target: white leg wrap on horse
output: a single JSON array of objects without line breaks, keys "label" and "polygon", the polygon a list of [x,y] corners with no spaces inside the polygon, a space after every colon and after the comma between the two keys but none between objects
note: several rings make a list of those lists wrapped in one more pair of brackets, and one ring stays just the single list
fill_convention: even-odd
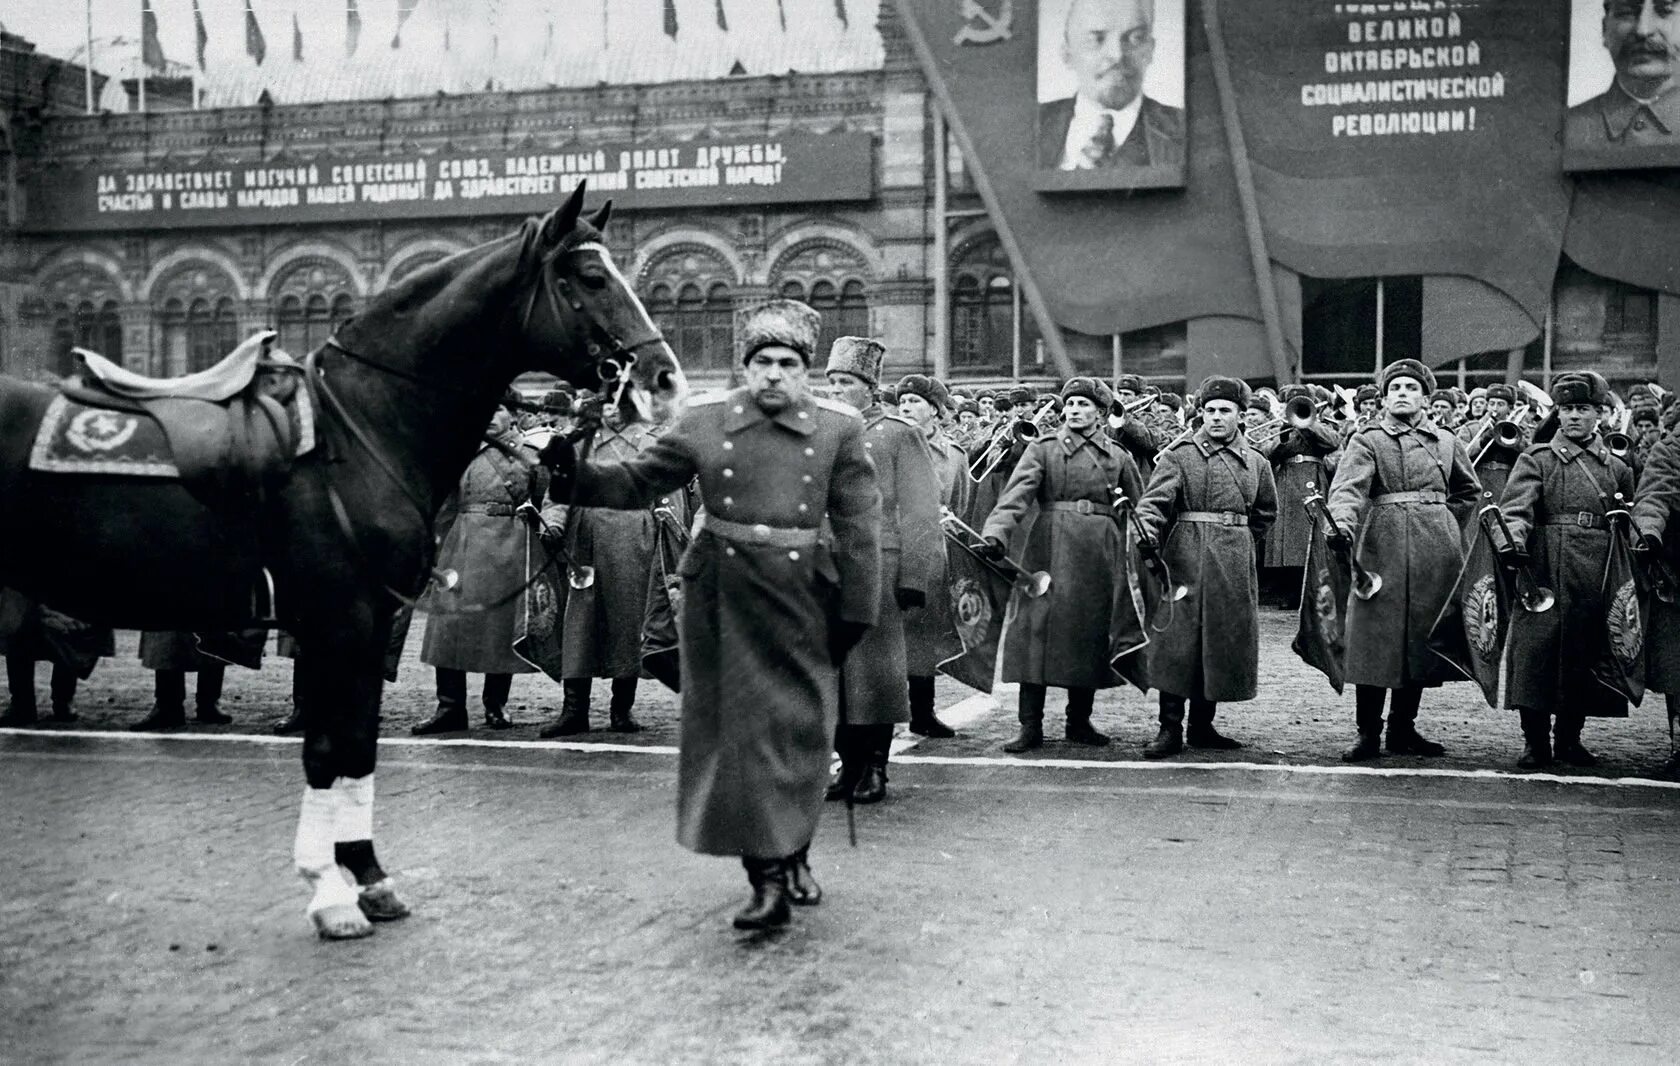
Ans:
[{"label": "white leg wrap on horse", "polygon": [[294,860],[300,874],[315,890],[307,910],[310,915],[326,907],[341,904],[354,905],[358,896],[341,871],[335,859],[334,838],[341,801],[335,790],[306,788],[303,798],[294,846]]},{"label": "white leg wrap on horse", "polygon": [[361,778],[338,778],[332,788],[338,794],[339,805],[335,822],[335,842],[373,840],[374,773]]}]

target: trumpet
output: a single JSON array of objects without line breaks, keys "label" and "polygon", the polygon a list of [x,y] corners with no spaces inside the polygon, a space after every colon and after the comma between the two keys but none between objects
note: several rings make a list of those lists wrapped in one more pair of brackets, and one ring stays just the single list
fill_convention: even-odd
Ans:
[{"label": "trumpet", "polygon": [[1494,424],[1494,436],[1479,450],[1472,463],[1472,467],[1479,465],[1488,452],[1495,446],[1511,449],[1521,448],[1524,433],[1522,427],[1514,421],[1503,420]]},{"label": "trumpet", "polygon": [[1487,503],[1478,514],[1493,542],[1496,553],[1501,562],[1513,575],[1516,581],[1518,598],[1523,608],[1530,613],[1543,613],[1551,609],[1555,602],[1555,595],[1552,590],[1540,584],[1529,566],[1508,561],[1518,549],[1502,511],[1496,503]]},{"label": "trumpet", "polygon": [[1145,395],[1130,401],[1115,400],[1110,406],[1108,420],[1111,429],[1120,429],[1128,417],[1147,411],[1158,400],[1158,391],[1152,395]]},{"label": "trumpet", "polygon": [[1604,435],[1605,444],[1610,453],[1617,458],[1625,458],[1632,449],[1632,439],[1627,433],[1616,430],[1611,430]]},{"label": "trumpet", "polygon": [[[1024,565],[1018,561],[1005,556],[1001,564],[986,562],[1011,580],[1012,586],[1028,598],[1037,599],[1047,594],[1052,584],[1052,576],[1046,571],[1028,571]],[[983,536],[966,523],[947,507],[942,507],[940,514],[941,524],[948,536],[954,531],[966,534],[974,543],[963,545],[971,550],[985,541]]]},{"label": "trumpet", "polygon": [[1322,405],[1305,396],[1295,396],[1284,405],[1284,414],[1246,432],[1250,444],[1257,444],[1273,438],[1290,429],[1303,430],[1313,425],[1318,419]]},{"label": "trumpet", "polygon": [[[1354,578],[1354,593],[1359,599],[1369,600],[1379,593],[1383,584],[1382,575],[1365,569],[1352,548],[1337,550],[1347,559]],[[1303,502],[1308,512],[1323,522],[1328,529],[1338,534],[1338,539],[1346,543],[1351,540],[1330,514],[1324,496],[1317,491],[1316,486],[1308,485],[1309,495]]]}]

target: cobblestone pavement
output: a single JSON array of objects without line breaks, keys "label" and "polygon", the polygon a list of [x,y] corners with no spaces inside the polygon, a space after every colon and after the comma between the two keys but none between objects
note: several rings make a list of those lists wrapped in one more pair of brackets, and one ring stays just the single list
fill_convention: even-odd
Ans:
[{"label": "cobblestone pavement", "polygon": [[733,862],[687,855],[672,842],[674,761],[667,753],[388,745],[379,771],[379,845],[417,913],[364,942],[323,946],[309,936],[289,858],[300,781],[295,743],[0,735],[0,836],[9,864],[0,920],[0,1062],[737,1063],[1343,1062],[1672,1062],[1680,1033],[1680,790],[1534,780],[1348,776],[1268,770],[901,763],[887,803],[858,811],[860,847],[846,848],[844,818],[831,806],[812,855],[829,898],[782,935],[760,940],[727,928],[746,886]]},{"label": "cobblestone pavement", "polygon": [[[1294,612],[1266,609],[1261,616],[1261,688],[1258,700],[1221,707],[1220,729],[1250,744],[1239,752],[1186,752],[1182,761],[1339,765],[1339,753],[1354,740],[1352,691],[1341,697],[1288,649],[1296,627]],[[1475,686],[1464,682],[1425,692],[1419,730],[1448,747],[1446,759],[1386,758],[1386,766],[1512,769],[1522,743],[1515,712],[1488,709]],[[1589,719],[1583,738],[1604,762],[1592,775],[1614,777],[1644,774],[1665,760],[1670,744],[1664,698],[1654,693],[1626,719]],[[1050,743],[1040,757],[1072,756],[1110,760],[1136,760],[1155,733],[1156,697],[1117,687],[1097,694],[1095,725],[1114,735],[1115,745],[1105,749],[1072,748],[1059,743],[1063,702],[1060,692],[1051,693],[1045,726]],[[151,704],[152,675],[137,664],[137,634],[118,633],[118,656],[103,661],[78,695],[79,729],[121,728],[143,716]],[[226,727],[191,726],[193,733],[263,732],[290,707],[291,662],[271,655],[260,672],[230,668],[222,707],[236,719]],[[936,696],[942,709],[963,704],[965,719],[975,715],[956,741],[920,743],[918,750],[956,756],[993,755],[1016,732],[1014,692],[1005,687],[991,705],[951,679],[940,677]],[[424,618],[415,620],[397,683],[385,687],[384,734],[399,737],[432,712],[435,699],[432,670],[417,661]],[[643,680],[636,713],[647,731],[632,738],[605,732],[607,683],[595,683],[595,725],[599,731],[581,739],[596,742],[675,745],[678,723],[675,696],[654,681]],[[486,731],[477,715],[477,678],[472,679],[475,720],[472,737],[535,741],[538,725],[557,714],[560,686],[540,674],[516,676],[509,710],[517,727],[497,734]],[[46,707],[47,670],[38,668],[39,702]]]}]

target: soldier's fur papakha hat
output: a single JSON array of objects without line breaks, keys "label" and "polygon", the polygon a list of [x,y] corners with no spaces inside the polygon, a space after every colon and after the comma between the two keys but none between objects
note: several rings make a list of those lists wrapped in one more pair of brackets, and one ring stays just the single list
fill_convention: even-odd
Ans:
[{"label": "soldier's fur papakha hat", "polygon": [[800,354],[807,366],[811,364],[820,329],[820,314],[804,303],[789,299],[774,299],[745,308],[737,312],[735,333],[739,362],[743,363],[761,349],[770,346],[784,346]]},{"label": "soldier's fur papakha hat", "polygon": [[843,372],[851,374],[872,386],[878,385],[885,348],[880,343],[872,339],[845,335],[836,339],[829,354],[825,373]]}]

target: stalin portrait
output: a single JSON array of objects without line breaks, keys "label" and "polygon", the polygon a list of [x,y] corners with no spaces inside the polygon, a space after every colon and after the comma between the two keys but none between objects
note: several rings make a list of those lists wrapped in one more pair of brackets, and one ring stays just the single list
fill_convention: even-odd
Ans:
[{"label": "stalin portrait", "polygon": [[[1566,169],[1592,169],[1668,165],[1680,162],[1680,0],[1576,0],[1570,74],[1570,100],[1580,100],[1568,109],[1565,129]],[[1597,15],[1598,41],[1588,40],[1586,8],[1592,8]]]}]

